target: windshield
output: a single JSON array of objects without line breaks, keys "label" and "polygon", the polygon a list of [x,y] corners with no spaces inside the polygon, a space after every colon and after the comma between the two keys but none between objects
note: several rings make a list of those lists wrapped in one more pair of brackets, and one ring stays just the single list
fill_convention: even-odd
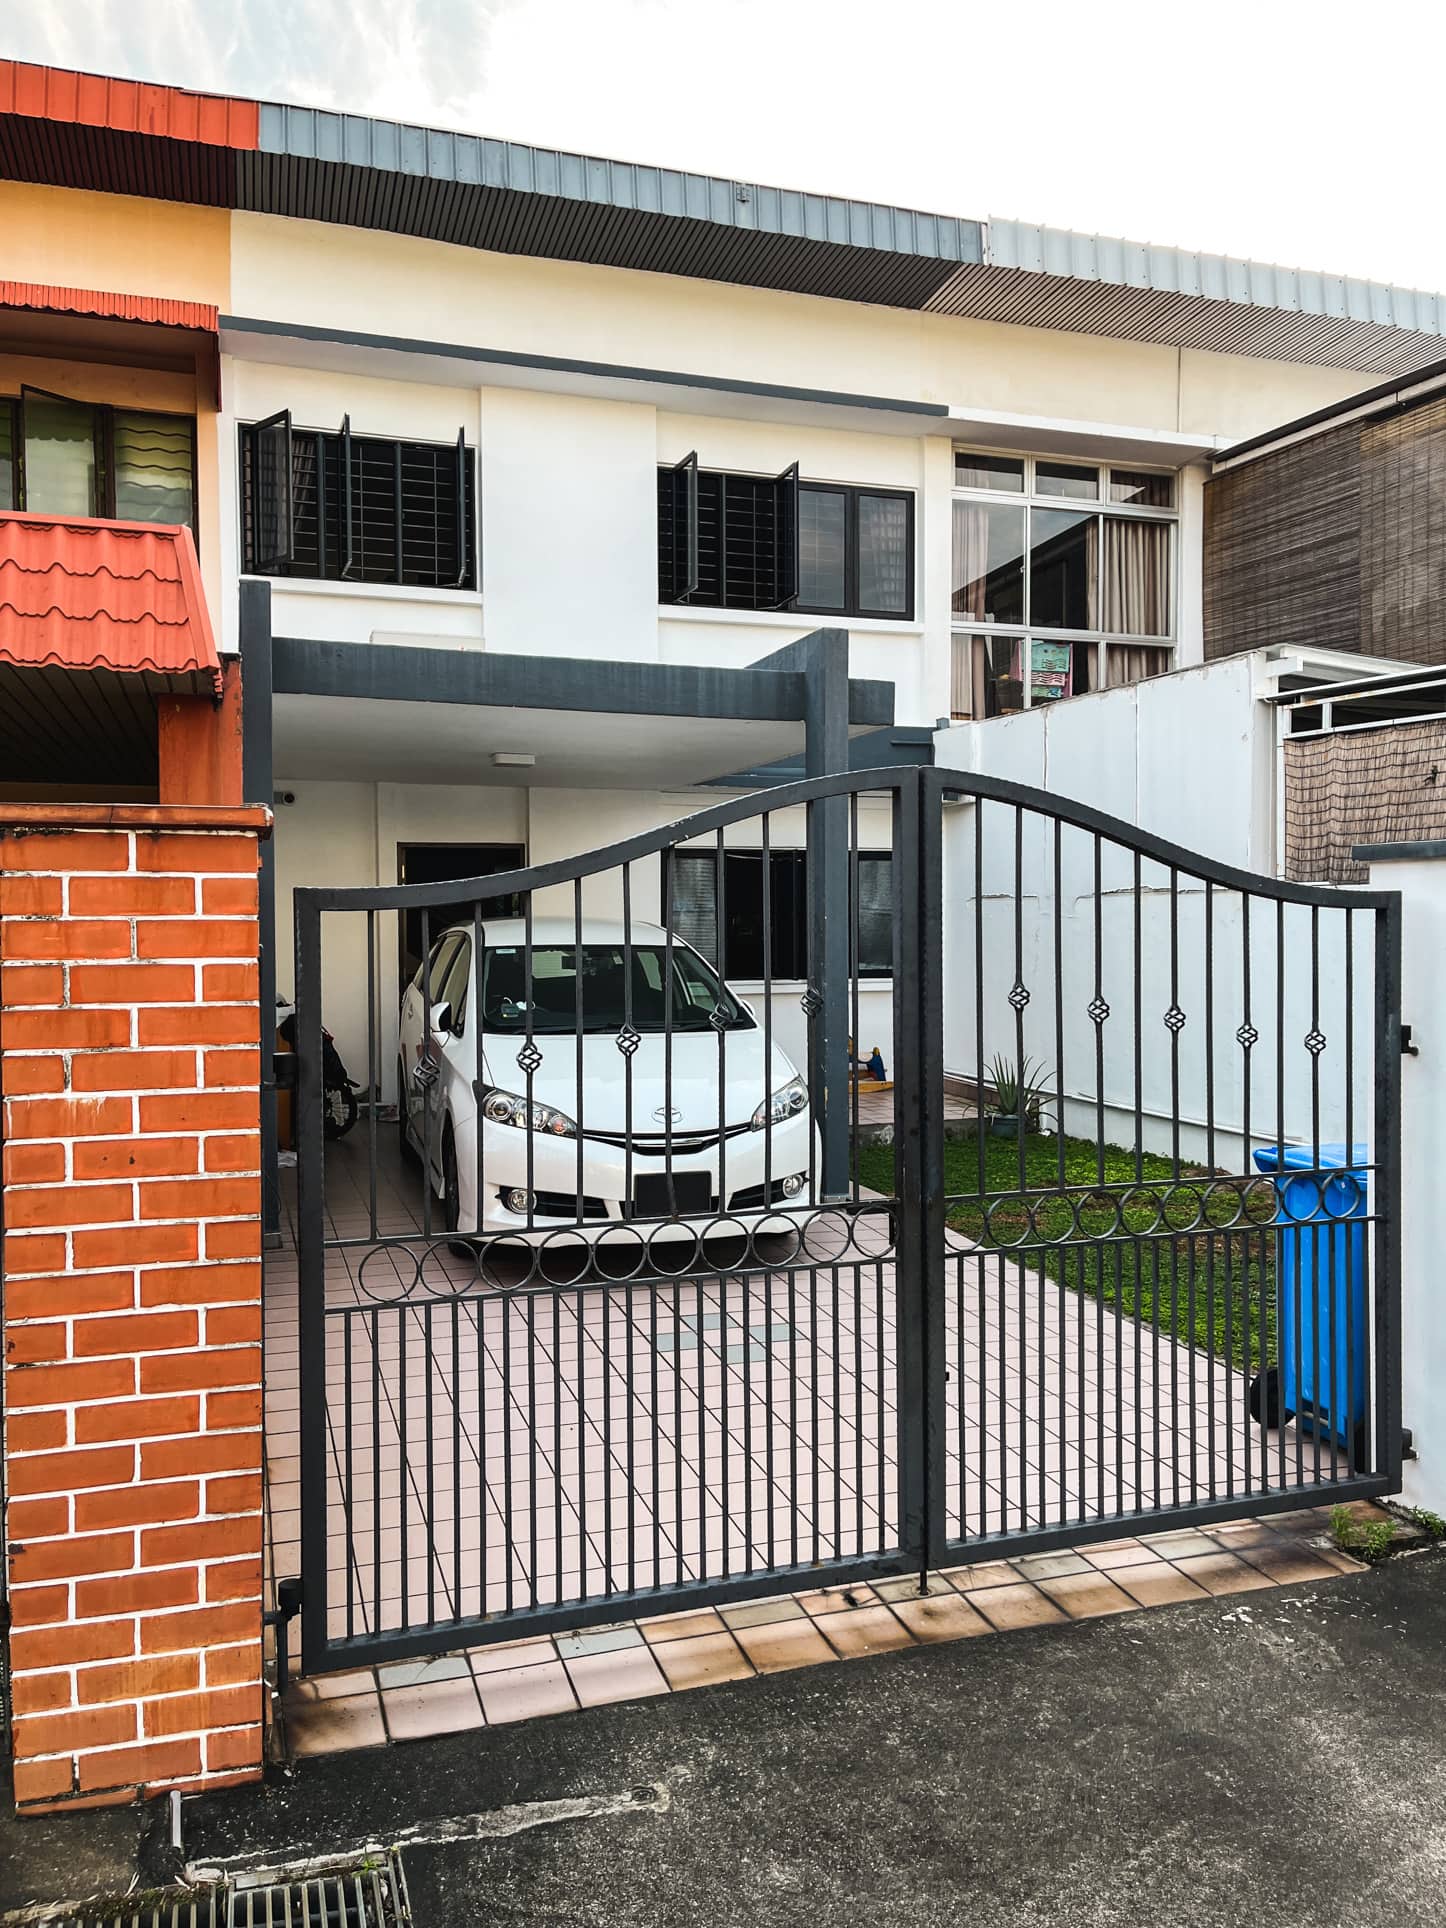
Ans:
[{"label": "windshield", "polygon": [[[678,1033],[708,1029],[715,1010],[721,1010],[726,1030],[753,1028],[753,1020],[700,957],[680,946],[672,951],[670,984],[665,994],[668,958],[663,946],[633,946],[631,953],[631,1001],[627,995],[626,954],[623,945],[587,944],[583,946],[534,946],[531,961],[531,1030],[536,1034],[582,1033],[616,1035],[628,1020],[639,1033],[659,1033],[668,1026]],[[528,995],[523,946],[487,948],[481,992],[484,1029],[490,1032],[523,1033],[528,1029]]]}]

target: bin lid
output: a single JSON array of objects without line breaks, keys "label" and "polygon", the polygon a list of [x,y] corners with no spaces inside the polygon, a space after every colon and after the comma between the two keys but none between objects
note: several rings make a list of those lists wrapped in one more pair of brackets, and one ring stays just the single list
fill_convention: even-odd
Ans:
[{"label": "bin lid", "polygon": [[1363,1142],[1357,1142],[1348,1148],[1344,1142],[1320,1144],[1317,1157],[1316,1148],[1311,1145],[1287,1145],[1282,1148],[1274,1144],[1257,1148],[1252,1154],[1259,1172],[1269,1173],[1281,1170],[1347,1169],[1366,1166],[1369,1162],[1369,1146]]}]

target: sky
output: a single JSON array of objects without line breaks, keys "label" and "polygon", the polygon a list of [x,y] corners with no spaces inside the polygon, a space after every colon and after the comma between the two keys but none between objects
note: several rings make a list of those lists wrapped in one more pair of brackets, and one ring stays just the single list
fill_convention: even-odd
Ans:
[{"label": "sky", "polygon": [[1004,216],[1446,291],[1446,225],[1440,206],[1446,8],[1411,1],[1348,11],[1335,0],[1213,0],[1187,7],[1174,0],[762,0],[3,0],[0,55],[259,98],[328,106],[627,159],[976,217]]}]

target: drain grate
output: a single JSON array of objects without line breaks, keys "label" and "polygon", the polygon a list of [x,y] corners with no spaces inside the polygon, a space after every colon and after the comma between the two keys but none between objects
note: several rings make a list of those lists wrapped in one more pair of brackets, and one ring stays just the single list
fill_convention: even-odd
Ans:
[{"label": "drain grate", "polygon": [[92,1909],[34,1919],[30,1928],[222,1928],[218,1894],[213,1891],[200,1895],[147,1897],[136,1895]]},{"label": "drain grate", "polygon": [[411,1916],[401,1864],[396,1855],[378,1856],[361,1864],[329,1871],[298,1881],[231,1888],[226,1897],[225,1928],[410,1928]]},{"label": "drain grate", "polygon": [[201,1893],[128,1896],[124,1901],[33,1920],[30,1928],[411,1928],[412,1919],[399,1857],[379,1854],[352,1865],[326,1869],[299,1879],[275,1882],[243,1881]]}]

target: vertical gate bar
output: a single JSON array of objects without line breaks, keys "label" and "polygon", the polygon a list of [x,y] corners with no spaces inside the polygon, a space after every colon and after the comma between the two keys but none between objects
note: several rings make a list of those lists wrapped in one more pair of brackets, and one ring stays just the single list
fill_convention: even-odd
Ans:
[{"label": "vertical gate bar", "polygon": [[1374,1159],[1375,1208],[1375,1315],[1374,1322],[1377,1435],[1373,1469],[1389,1478],[1393,1488],[1399,1484],[1402,1456],[1400,1345],[1401,1282],[1399,1216],[1400,1195],[1401,971],[1401,901],[1398,893],[1391,893],[1385,906],[1376,913],[1376,1008],[1375,1045],[1377,1062]]},{"label": "vertical gate bar", "polygon": [[409,1501],[411,1486],[409,1459],[408,1396],[406,1325],[409,1314],[408,1306],[404,1302],[398,1305],[398,1396],[397,1421],[399,1440],[399,1459],[398,1482],[400,1516],[399,1523],[399,1577],[402,1629],[410,1626],[409,1545]]},{"label": "vertical gate bar", "polygon": [[420,910],[422,965],[421,972],[423,1013],[418,1071],[428,1073],[422,1077],[422,1236],[429,1241],[433,1235],[432,1157],[433,1079],[430,1074],[432,1046],[432,997],[430,909],[424,904]]},{"label": "vertical gate bar", "polygon": [[[874,1268],[876,1310],[875,1333],[876,1384],[875,1413],[876,1434],[875,1465],[877,1481],[878,1550],[884,1550],[888,1544],[886,1533],[887,1511],[887,1460],[886,1453],[887,1399],[886,1376],[887,1350],[887,1320],[883,1261],[877,1261]],[[962,1464],[961,1460],[961,1493],[962,1489]]]},{"label": "vertical gate bar", "polygon": [[[1345,935],[1344,983],[1345,1141],[1352,1167],[1356,1167],[1354,1131],[1355,1127],[1355,990],[1354,985],[1355,913],[1348,908],[1344,913]],[[1354,1290],[1367,1290],[1369,1268],[1362,1266],[1365,1274],[1359,1282],[1352,1282],[1352,1295],[1348,1297],[1345,1335],[1346,1357],[1346,1383],[1344,1395],[1346,1409],[1345,1454],[1348,1476],[1359,1472],[1354,1447],[1354,1437],[1357,1414],[1354,1376],[1351,1370],[1352,1312]],[[1371,1211],[1372,1203],[1368,1195],[1359,1201]],[[1351,1234],[1347,1250],[1354,1253],[1356,1242]],[[1364,1231],[1361,1242],[1364,1261]],[[1368,1174],[1365,1183],[1371,1182]]]},{"label": "vertical gate bar", "polygon": [[377,1197],[378,1193],[377,1119],[378,1074],[378,1058],[377,1043],[379,1020],[376,977],[376,911],[370,908],[366,913],[367,972],[367,1144],[368,1169],[369,1235],[373,1241],[378,1237]]},{"label": "vertical gate bar", "polygon": [[500,1334],[503,1483],[503,1541],[505,1609],[509,1614],[514,1610],[515,1598],[516,1543],[513,1527],[513,1490],[512,1445],[513,1423],[511,1389],[511,1323],[512,1291],[504,1290],[501,1296],[501,1330]]},{"label": "vertical gate bar", "polygon": [[985,899],[983,881],[983,834],[986,800],[981,796],[974,801],[974,873],[973,882],[975,970],[974,974],[976,1071],[975,1105],[976,1113],[977,1189],[981,1199],[986,1190],[986,1150],[983,1125],[984,1116],[985,1040],[984,1014],[985,1002],[985,959],[984,936]]},{"label": "vertical gate bar", "polygon": [[345,1553],[346,1585],[345,1619],[347,1638],[354,1637],[355,1630],[356,1566],[354,1536],[354,1492],[352,1314],[348,1310],[342,1317],[344,1368],[343,1372],[344,1406],[343,1502],[346,1544]]},{"label": "vertical gate bar", "polygon": [[863,1431],[862,1419],[863,1401],[862,1266],[856,1261],[850,1266],[853,1282],[854,1358],[853,1399],[853,1421],[855,1452],[855,1555],[863,1555],[863,1502],[864,1480]]},{"label": "vertical gate bar", "polygon": [[684,1577],[684,1497],[682,1359],[683,1322],[681,1312],[681,1281],[675,1277],[672,1284],[673,1436],[673,1473],[674,1481],[675,1577],[679,1585]]},{"label": "vertical gate bar", "polygon": [[601,1296],[602,1441],[603,1515],[603,1591],[606,1596],[614,1592],[613,1573],[613,1462],[612,1439],[612,1300],[610,1285],[604,1285]]},{"label": "vertical gate bar", "polygon": [[1055,1122],[1057,1183],[1062,1191],[1067,1183],[1064,1070],[1065,1046],[1064,1014],[1064,986],[1062,927],[1063,884],[1062,879],[1062,822],[1056,817],[1053,821],[1053,871],[1052,922],[1054,1022],[1056,1061],[1056,1111]]},{"label": "vertical gate bar", "polygon": [[299,1429],[301,1468],[302,1667],[309,1673],[323,1667],[327,1640],[328,1541],[325,1286],[326,1259],[321,1054],[321,914],[304,890],[295,893],[296,1046],[298,1055],[297,1130]]},{"label": "vertical gate bar", "polygon": [[[772,963],[771,813],[764,811],[761,820],[761,891],[763,943],[763,1026],[764,1098],[770,1101],[773,1057]],[[771,1205],[773,1193],[773,1108],[770,1102],[765,1105],[764,1148],[764,1205]],[[806,1204],[812,1206],[818,1202],[811,1190]],[[665,1089],[671,1088],[665,1079]]]},{"label": "vertical gate bar", "polygon": [[812,1478],[811,1494],[812,1506],[812,1559],[816,1565],[822,1558],[821,1527],[821,1461],[819,1415],[819,1382],[820,1360],[818,1321],[818,1271],[816,1266],[810,1266],[807,1271],[810,1321],[810,1369],[809,1374],[810,1416],[809,1456]]},{"label": "vertical gate bar", "polygon": [[841,1346],[839,1282],[839,1266],[835,1263],[830,1267],[831,1367],[832,1395],[831,1403],[832,1419],[831,1459],[833,1510],[832,1556],[837,1559],[842,1553],[842,1480]]},{"label": "vertical gate bar", "polygon": [[435,1466],[434,1351],[433,1327],[434,1301],[428,1297],[423,1304],[422,1333],[425,1352],[424,1419],[426,1438],[424,1463],[426,1584],[427,1620],[430,1625],[436,1621],[435,1577],[436,1573],[435,1502]]},{"label": "vertical gate bar", "polygon": [[929,1566],[927,1378],[923,1270],[927,1260],[927,1182],[922,1164],[927,1154],[922,1052],[924,987],[920,940],[922,868],[920,786],[916,783],[894,789],[894,980],[896,988],[895,1193],[897,1198],[896,1289],[898,1453],[900,1550],[907,1562],[925,1573]]},{"label": "vertical gate bar", "polygon": [[479,1539],[478,1614],[485,1615],[488,1611],[488,1521],[491,1497],[489,1457],[490,1453],[487,1413],[487,1351],[485,1341],[485,1322],[488,1300],[479,1294],[472,1302],[474,1319],[477,1384],[477,1436]]},{"label": "vertical gate bar", "polygon": [[461,1481],[462,1455],[461,1306],[455,1298],[451,1302],[451,1381],[453,1474],[452,1483],[452,1582],[453,1614],[460,1618],[464,1615],[462,1584],[461,1542],[462,1532],[462,1488]]},{"label": "vertical gate bar", "polygon": [[381,1424],[381,1390],[382,1374],[380,1348],[381,1330],[380,1307],[372,1306],[368,1316],[371,1363],[372,1396],[371,1409],[372,1441],[371,1465],[372,1521],[372,1588],[369,1605],[369,1632],[377,1632],[382,1594],[381,1565],[381,1546],[382,1480],[380,1440]]},{"label": "vertical gate bar", "polygon": [[538,1578],[538,1463],[539,1441],[536,1359],[537,1344],[536,1318],[541,1286],[524,1295],[527,1361],[528,1542],[533,1604],[540,1603],[542,1590]]},{"label": "vertical gate bar", "polygon": [[746,1269],[741,1277],[743,1296],[742,1349],[742,1452],[744,1472],[744,1571],[752,1571],[754,1567],[752,1413],[753,1396],[752,1377],[752,1271]]},{"label": "vertical gate bar", "polygon": [[626,1511],[628,1592],[636,1592],[636,1552],[638,1529],[636,1514],[637,1491],[635,1458],[636,1402],[635,1371],[635,1284],[630,1280],[623,1287],[623,1336],[625,1344],[625,1467],[627,1483],[627,1506]]},{"label": "vertical gate bar", "polygon": [[695,1281],[695,1356],[697,1363],[697,1457],[699,1561],[698,1579],[705,1579],[708,1574],[707,1541],[707,1514],[708,1474],[707,1449],[708,1438],[707,1413],[707,1333],[704,1322],[704,1298],[701,1274]]},{"label": "vertical gate bar", "polygon": [[[578,1457],[578,1497],[577,1501],[579,1558],[578,1598],[587,1598],[588,1591],[590,1535],[588,1527],[587,1480],[588,1422],[584,1407],[584,1392],[587,1375],[587,1334],[584,1291],[580,1287],[576,1293],[574,1312],[577,1335],[577,1359],[574,1389],[574,1409]],[[605,1305],[605,1289],[602,1295]]]},{"label": "vertical gate bar", "polygon": [[[859,982],[861,959],[860,927],[861,919],[859,834],[859,796],[855,790],[849,798],[849,913],[848,952],[850,995],[850,1059],[847,1082],[850,1114],[850,1198],[856,1202],[859,1196],[860,1120],[860,1094],[857,1067],[863,1056],[860,1032],[860,989]],[[771,1202],[767,1189],[764,1198]]]},{"label": "vertical gate bar", "polygon": [[1014,812],[1014,971],[1013,988],[1025,994],[1013,999],[1015,1014],[1015,1064],[1017,1083],[1016,1110],[1017,1114],[1016,1139],[1019,1191],[1023,1196],[1027,1191],[1026,1140],[1025,1127],[1028,1115],[1028,1094],[1025,1084],[1025,1046],[1024,1013],[1028,1000],[1023,981],[1023,852],[1024,810],[1017,805]]},{"label": "vertical gate bar", "polygon": [[552,1311],[552,1430],[554,1598],[559,1605],[564,1597],[563,1591],[565,1568],[563,1522],[565,1503],[562,1442],[562,1334],[561,1291],[555,1288],[549,1294]]},{"label": "vertical gate bar", "polygon": [[[576,1088],[575,1177],[575,1207],[577,1220],[580,1225],[586,1217],[585,1186],[585,1038],[583,947],[583,886],[581,877],[575,879],[573,888],[574,958],[574,1075]],[[665,1049],[669,1054],[665,1063],[665,1091],[670,1083],[671,1039],[669,1034],[665,1039]],[[671,926],[668,941],[671,962]],[[626,1197],[622,1202],[625,1212],[628,1202]]]},{"label": "vertical gate bar", "polygon": [[[788,1345],[789,1474],[788,1478],[790,1565],[799,1564],[798,1423],[797,1273],[791,1265],[787,1274],[787,1295],[789,1338]],[[882,1457],[882,1435],[879,1449]]]},{"label": "vertical gate bar", "polygon": [[765,1336],[765,1486],[767,1511],[766,1564],[771,1568],[777,1565],[775,1515],[775,1453],[774,1358],[773,1347],[774,1275],[766,1273],[762,1275],[762,1290],[764,1298]]},{"label": "vertical gate bar", "polygon": [[[946,1213],[943,1156],[943,929],[942,780],[939,771],[922,768],[897,794],[904,831],[906,896],[901,939],[907,1000],[904,1042],[910,1059],[910,1089],[905,1095],[900,1252],[906,1295],[901,1303],[909,1344],[900,1339],[900,1409],[911,1422],[901,1442],[901,1468],[908,1457],[903,1514],[915,1508],[911,1552],[923,1575],[941,1563],[946,1536],[947,1433],[945,1425],[947,1378],[944,1278]],[[915,1406],[905,1396],[906,1375],[918,1398]]]},{"label": "vertical gate bar", "polygon": [[[658,1293],[662,1289],[660,1283],[653,1283],[648,1290],[649,1365],[649,1407],[647,1433],[649,1448],[651,1484],[651,1587],[661,1587],[661,1449],[662,1431],[659,1398],[659,1350]],[[665,1008],[671,1003],[672,993],[671,977],[665,976]]]},{"label": "vertical gate bar", "polygon": [[[1251,942],[1250,927],[1251,895],[1249,891],[1241,891],[1241,924],[1242,1020],[1238,1035],[1242,1053],[1242,1161],[1248,1178],[1252,1154],[1251,1115],[1253,1080],[1251,1005]],[[1250,1272],[1250,1240],[1247,1232],[1240,1241],[1242,1276],[1242,1307],[1244,1322],[1244,1373],[1247,1383],[1251,1377],[1252,1351]],[[1252,1445],[1251,1421],[1247,1406],[1243,1412],[1245,1493],[1248,1497],[1253,1489]],[[1248,1186],[1245,1195],[1248,1200],[1254,1186]],[[1262,1369],[1264,1348],[1262,1335]]]},{"label": "vertical gate bar", "polygon": [[[1320,1050],[1311,1050],[1312,1161],[1314,1166],[1318,1216],[1325,1222],[1326,1258],[1334,1259],[1334,1242],[1331,1236],[1327,1203],[1328,1187],[1322,1168],[1320,1121]],[[1319,1485],[1321,1473],[1321,1429],[1320,1420],[1321,1370],[1320,1347],[1321,1306],[1320,1302],[1321,1272],[1318,1262],[1313,1268],[1310,1283],[1312,1322],[1311,1348],[1312,1360],[1312,1388],[1317,1419],[1312,1428],[1314,1482]],[[1319,1035],[1320,999],[1320,907],[1312,904],[1310,915],[1311,947],[1311,1035]],[[1326,1272],[1327,1292],[1334,1298],[1333,1274]],[[1349,1165],[1351,1152],[1347,1146],[1346,1157]]]}]

